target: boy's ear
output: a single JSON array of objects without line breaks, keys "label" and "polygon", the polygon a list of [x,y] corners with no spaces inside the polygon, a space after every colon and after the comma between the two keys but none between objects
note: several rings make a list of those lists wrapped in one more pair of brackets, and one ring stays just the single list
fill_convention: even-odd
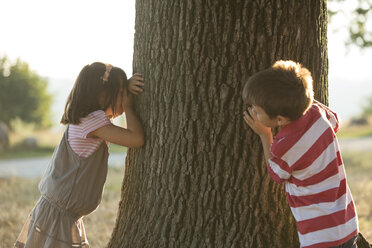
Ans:
[{"label": "boy's ear", "polygon": [[276,118],[278,126],[284,126],[289,124],[290,122],[291,124],[291,120],[287,117],[283,117],[285,116],[278,115]]}]

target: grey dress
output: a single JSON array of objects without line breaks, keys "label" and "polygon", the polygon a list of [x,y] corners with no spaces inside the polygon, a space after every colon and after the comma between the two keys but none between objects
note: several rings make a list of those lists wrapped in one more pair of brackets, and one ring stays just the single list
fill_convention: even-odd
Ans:
[{"label": "grey dress", "polygon": [[68,126],[59,145],[56,149],[43,177],[39,185],[39,189],[41,193],[41,197],[35,206],[27,220],[15,244],[16,248],[44,248],[42,247],[65,248],[78,247],[85,248],[90,247],[86,238],[82,217],[89,214],[97,208],[101,200],[103,189],[107,174],[108,150],[107,146],[104,141],[95,152],[87,158],[81,157],[74,153],[69,144],[67,139],[68,131]]}]

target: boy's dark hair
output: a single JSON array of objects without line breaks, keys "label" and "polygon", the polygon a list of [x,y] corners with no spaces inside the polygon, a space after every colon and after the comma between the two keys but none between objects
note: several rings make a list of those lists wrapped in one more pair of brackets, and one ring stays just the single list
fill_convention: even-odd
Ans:
[{"label": "boy's dark hair", "polygon": [[309,108],[313,101],[313,94],[312,79],[310,71],[298,63],[291,61],[285,61],[281,60],[276,62],[269,68],[259,72],[250,77],[246,83],[243,90],[243,99],[245,104],[260,106],[267,114],[270,118],[274,118],[279,115],[286,117],[293,121],[301,117]]},{"label": "boy's dark hair", "polygon": [[[112,107],[114,113],[115,111],[115,107],[118,95],[121,89],[127,86],[127,77],[124,71],[117,67],[112,67],[107,81],[103,83],[102,77],[106,70],[106,64],[98,62],[97,62],[87,65],[81,70],[69,95],[66,102],[64,113],[61,119],[62,124],[80,124],[80,119],[86,116],[90,113],[97,110],[101,110],[105,111],[108,107]],[[102,107],[99,100],[102,95],[104,100]]]}]

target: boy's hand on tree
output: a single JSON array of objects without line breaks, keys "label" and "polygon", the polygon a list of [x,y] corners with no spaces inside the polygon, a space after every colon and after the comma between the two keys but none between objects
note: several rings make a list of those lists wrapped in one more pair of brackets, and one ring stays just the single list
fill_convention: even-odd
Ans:
[{"label": "boy's hand on tree", "polygon": [[128,88],[129,92],[135,95],[137,95],[143,92],[144,82],[143,84],[144,79],[140,73],[135,73],[128,81]]},{"label": "boy's hand on tree", "polygon": [[258,119],[252,108],[250,108],[248,109],[249,113],[249,115],[247,111],[244,112],[244,116],[243,117],[245,121],[251,128],[254,132],[260,136],[265,135],[272,135],[271,130],[271,128],[263,125]]}]

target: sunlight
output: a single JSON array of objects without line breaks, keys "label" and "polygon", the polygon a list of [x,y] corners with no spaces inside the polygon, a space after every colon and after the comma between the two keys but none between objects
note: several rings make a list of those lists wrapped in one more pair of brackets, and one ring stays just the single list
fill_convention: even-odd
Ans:
[{"label": "sunlight", "polygon": [[30,64],[31,68],[43,76],[51,77],[74,78],[84,65],[96,61],[108,62],[123,68],[129,75],[131,71],[131,65],[133,49],[134,17],[134,1],[109,0],[104,2],[100,1],[55,1],[37,0],[33,1],[21,0],[6,1],[1,4],[2,12],[0,21],[3,25],[0,55],[6,54],[12,59],[19,57],[24,61]]}]

